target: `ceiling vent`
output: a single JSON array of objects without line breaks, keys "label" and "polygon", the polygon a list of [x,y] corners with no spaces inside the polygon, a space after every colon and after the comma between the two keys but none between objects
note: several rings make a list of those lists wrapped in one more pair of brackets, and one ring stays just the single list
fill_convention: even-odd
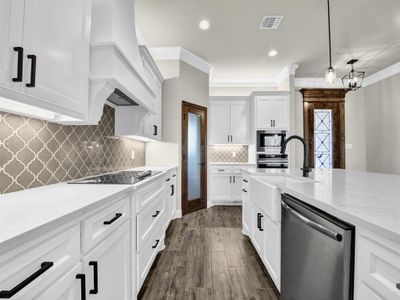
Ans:
[{"label": "ceiling vent", "polygon": [[278,29],[283,19],[283,16],[264,16],[262,20],[260,25],[260,29]]}]

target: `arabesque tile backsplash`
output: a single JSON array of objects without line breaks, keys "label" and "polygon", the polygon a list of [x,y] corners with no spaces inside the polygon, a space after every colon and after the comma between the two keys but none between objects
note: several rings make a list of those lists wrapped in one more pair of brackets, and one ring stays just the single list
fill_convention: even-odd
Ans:
[{"label": "arabesque tile backsplash", "polygon": [[[105,105],[102,118],[98,125],[88,126],[70,126],[57,124],[7,113],[0,112],[0,194],[76,179],[85,176],[145,165],[145,143],[127,139],[114,138],[114,109]],[[132,149],[135,153],[134,159],[130,159]]]},{"label": "arabesque tile backsplash", "polygon": [[215,162],[226,163],[248,163],[248,145],[210,145],[209,148],[209,161],[215,163]]}]

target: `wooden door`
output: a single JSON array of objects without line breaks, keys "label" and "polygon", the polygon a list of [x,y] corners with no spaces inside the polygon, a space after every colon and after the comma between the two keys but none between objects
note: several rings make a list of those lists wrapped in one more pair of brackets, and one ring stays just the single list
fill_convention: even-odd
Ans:
[{"label": "wooden door", "polygon": [[309,149],[309,161],[310,167],[323,169],[338,168],[345,169],[345,163],[345,95],[346,91],[342,89],[303,89],[304,105],[304,136]]},{"label": "wooden door", "polygon": [[201,209],[206,208],[207,198],[207,155],[207,108],[183,101],[182,104],[182,211],[183,215]]}]

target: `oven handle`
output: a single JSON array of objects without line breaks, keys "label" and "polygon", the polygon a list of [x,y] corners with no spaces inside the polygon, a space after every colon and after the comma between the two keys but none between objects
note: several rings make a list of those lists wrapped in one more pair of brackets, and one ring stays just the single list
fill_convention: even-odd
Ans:
[{"label": "oven handle", "polygon": [[307,218],[292,208],[284,202],[282,202],[282,207],[295,216],[304,223],[323,234],[331,238],[340,242],[342,239],[342,235],[331,230],[322,225],[315,222]]}]

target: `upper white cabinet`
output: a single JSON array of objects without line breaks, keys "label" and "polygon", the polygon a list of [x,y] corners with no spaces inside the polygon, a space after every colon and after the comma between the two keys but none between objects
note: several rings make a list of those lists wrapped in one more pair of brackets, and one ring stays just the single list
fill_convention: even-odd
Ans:
[{"label": "upper white cabinet", "polygon": [[14,105],[2,103],[1,109],[6,110],[16,108],[17,112],[28,114],[33,111],[26,108],[31,107],[43,109],[54,114],[48,114],[47,118],[53,121],[68,121],[68,117],[82,120],[86,119],[88,112],[89,43],[90,39],[90,27],[91,9],[89,0],[74,0],[70,1],[50,0],[2,0],[0,12],[1,17],[0,36],[2,42],[0,46],[0,96],[14,101]]},{"label": "upper white cabinet", "polygon": [[289,129],[289,124],[288,120],[289,118],[289,101],[288,97],[284,96],[267,96],[263,97],[256,97],[256,125],[257,129]]},{"label": "upper white cabinet", "polygon": [[210,134],[210,144],[248,144],[248,132],[249,128],[248,121],[248,100],[221,100],[220,97],[213,97],[210,102],[210,126],[209,130]]}]

